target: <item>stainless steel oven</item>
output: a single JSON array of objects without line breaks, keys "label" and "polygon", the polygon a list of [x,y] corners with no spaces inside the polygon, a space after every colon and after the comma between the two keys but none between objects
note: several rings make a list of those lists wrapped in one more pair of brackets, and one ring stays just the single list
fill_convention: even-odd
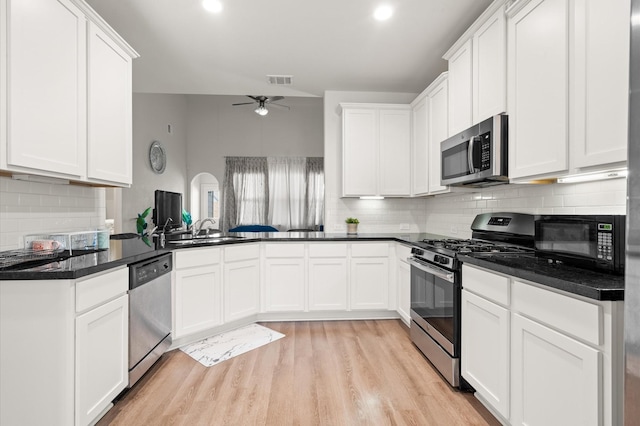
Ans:
[{"label": "stainless steel oven", "polygon": [[[438,266],[426,259],[432,254],[415,247],[412,251],[412,257],[408,259],[411,266],[411,308],[410,312],[411,320],[410,334],[413,342],[423,353],[452,386],[456,387],[460,385],[460,312],[461,286],[458,271],[442,266]],[[444,256],[436,255],[435,260],[449,261]]]}]

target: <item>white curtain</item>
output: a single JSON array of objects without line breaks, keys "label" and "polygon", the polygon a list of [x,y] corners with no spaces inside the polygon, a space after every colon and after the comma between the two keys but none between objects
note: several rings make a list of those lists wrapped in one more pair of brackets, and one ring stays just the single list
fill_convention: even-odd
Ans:
[{"label": "white curtain", "polygon": [[269,186],[269,224],[281,230],[305,228],[306,196],[306,158],[284,157],[268,157]]},{"label": "white curtain", "polygon": [[323,224],[324,200],[324,183],[323,158],[312,157],[226,157],[226,164],[224,184],[224,212],[222,220],[223,229],[227,230],[240,225],[271,225],[282,231],[293,229],[319,229]]},{"label": "white curtain", "polygon": [[268,224],[268,209],[269,195],[267,158],[261,157],[226,157],[226,163],[224,183],[224,211],[222,221],[223,229],[228,230],[239,225],[258,224]]}]

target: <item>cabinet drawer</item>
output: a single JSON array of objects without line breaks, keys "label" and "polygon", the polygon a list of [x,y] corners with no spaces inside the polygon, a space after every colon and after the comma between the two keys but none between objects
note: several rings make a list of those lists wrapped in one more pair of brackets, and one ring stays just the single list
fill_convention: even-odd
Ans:
[{"label": "cabinet drawer", "polygon": [[388,257],[389,253],[389,245],[385,243],[364,243],[360,244],[351,244],[351,257]]},{"label": "cabinet drawer", "polygon": [[78,281],[75,288],[76,296],[76,312],[81,312],[106,302],[111,299],[128,291],[129,284],[128,283],[129,277],[128,268],[127,267],[96,276],[92,276],[85,280]]},{"label": "cabinet drawer", "polygon": [[304,257],[304,244],[282,243],[284,244],[265,244],[265,256],[268,258],[287,258]]},{"label": "cabinet drawer", "polygon": [[320,243],[316,244],[309,244],[309,257],[314,258],[336,258],[341,257],[346,258],[347,254],[347,244],[345,243],[340,244],[330,243]]},{"label": "cabinet drawer", "polygon": [[514,280],[513,284],[512,311],[521,313],[531,318],[574,336],[596,345],[600,345],[602,341],[603,326],[601,306],[520,282]]},{"label": "cabinet drawer", "polygon": [[487,271],[463,265],[462,272],[462,284],[463,288],[476,294],[484,298],[504,306],[509,306],[509,278]]},{"label": "cabinet drawer", "polygon": [[259,258],[259,244],[239,244],[232,246],[228,246],[224,248],[224,256],[225,262],[230,262],[246,260]]},{"label": "cabinet drawer", "polygon": [[208,248],[200,248],[186,249],[175,251],[174,255],[175,263],[175,269],[181,269],[193,267],[211,265],[220,263],[220,248],[206,247]]}]

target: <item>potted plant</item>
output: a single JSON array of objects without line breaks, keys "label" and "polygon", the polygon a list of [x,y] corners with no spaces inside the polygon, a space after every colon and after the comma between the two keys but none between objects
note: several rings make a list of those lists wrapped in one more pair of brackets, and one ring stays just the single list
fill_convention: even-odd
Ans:
[{"label": "potted plant", "polygon": [[359,223],[359,219],[350,217],[345,220],[345,221],[347,225],[347,234],[357,234],[357,228]]}]

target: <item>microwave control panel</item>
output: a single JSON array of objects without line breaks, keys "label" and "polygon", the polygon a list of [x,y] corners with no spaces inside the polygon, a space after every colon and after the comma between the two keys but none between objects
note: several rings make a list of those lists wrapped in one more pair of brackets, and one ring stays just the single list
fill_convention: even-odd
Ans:
[{"label": "microwave control panel", "polygon": [[480,165],[480,170],[486,170],[490,169],[491,165],[490,163],[491,159],[491,137],[489,132],[480,135],[481,157],[480,161],[481,167]]},{"label": "microwave control panel", "polygon": [[613,225],[609,223],[597,223],[597,259],[602,260],[609,262],[613,260]]}]

